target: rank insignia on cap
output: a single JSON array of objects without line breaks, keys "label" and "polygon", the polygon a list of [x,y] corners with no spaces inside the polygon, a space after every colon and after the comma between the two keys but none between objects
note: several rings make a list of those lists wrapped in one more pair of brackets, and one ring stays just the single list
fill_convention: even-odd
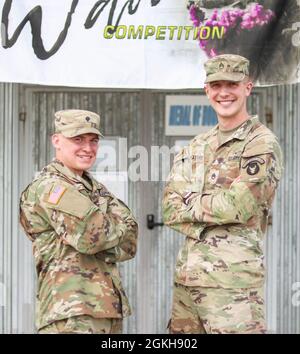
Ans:
[{"label": "rank insignia on cap", "polygon": [[48,201],[49,203],[57,205],[59,201],[66,190],[67,188],[63,186],[59,185],[56,185],[52,190],[49,196]]}]

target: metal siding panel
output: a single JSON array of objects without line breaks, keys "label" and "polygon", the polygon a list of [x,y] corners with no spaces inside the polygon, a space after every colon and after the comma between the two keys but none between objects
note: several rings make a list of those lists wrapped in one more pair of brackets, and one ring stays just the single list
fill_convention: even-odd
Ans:
[{"label": "metal siding panel", "polygon": [[1,312],[1,333],[8,333],[16,332],[18,327],[18,312],[21,304],[20,303],[19,289],[17,285],[21,275],[18,270],[19,262],[18,251],[19,253],[18,240],[18,197],[19,193],[18,184],[18,85],[14,84],[0,84],[0,112],[1,121],[0,126],[1,130],[0,151],[0,157],[1,173],[0,177],[1,189],[0,206],[1,214],[1,241],[0,245],[1,261],[0,279],[1,283],[1,299],[2,303]]},{"label": "metal siding panel", "polygon": [[272,105],[274,114],[274,129],[275,133],[278,137],[283,150],[285,166],[284,173],[275,200],[273,212],[273,234],[268,237],[269,246],[268,249],[268,257],[273,266],[269,271],[270,276],[276,284],[272,286],[272,297],[276,298],[277,322],[276,333],[300,333],[300,307],[293,304],[292,300],[293,296],[297,295],[292,289],[293,284],[300,281],[299,273],[300,265],[300,249],[299,238],[300,226],[299,222],[300,218],[300,210],[299,206],[300,196],[299,166],[300,164],[300,147],[299,136],[300,132],[299,119],[299,84],[293,85],[268,88],[269,105]]},{"label": "metal siding panel", "polygon": [[[151,259],[151,267],[156,283],[152,290],[152,295],[154,304],[153,308],[155,312],[154,325],[154,333],[166,333],[168,320],[171,316],[173,282],[176,259],[180,248],[184,241],[185,237],[181,234],[177,233],[166,227],[153,229],[152,233],[155,233],[156,243],[153,256]],[[182,139],[190,140],[192,137],[175,137],[165,136],[165,98],[168,93],[153,93],[152,98],[152,115],[151,120],[152,134],[152,146],[159,146],[166,145],[171,148],[175,143],[175,140]],[[166,182],[161,180],[163,176],[159,175],[160,182],[152,182],[155,191],[156,207],[154,210],[156,220],[162,221],[162,208],[161,203],[163,195],[163,190]],[[170,92],[170,94],[187,94],[183,92],[179,93]],[[190,95],[196,95],[200,93],[191,92]],[[160,164],[159,170],[161,174],[162,169]],[[162,163],[160,158],[160,163]]]}]

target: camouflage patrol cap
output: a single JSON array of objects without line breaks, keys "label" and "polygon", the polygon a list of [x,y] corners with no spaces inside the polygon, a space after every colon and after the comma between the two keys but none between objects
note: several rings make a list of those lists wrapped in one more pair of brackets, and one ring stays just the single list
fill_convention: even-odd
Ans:
[{"label": "camouflage patrol cap", "polygon": [[225,54],[217,56],[212,58],[205,62],[204,66],[206,73],[206,79],[205,83],[222,80],[238,82],[238,81],[242,81],[245,77],[249,75],[249,60],[244,57],[238,55],[230,54]]},{"label": "camouflage patrol cap", "polygon": [[55,133],[60,133],[66,137],[74,137],[82,134],[93,133],[102,136],[100,129],[100,116],[96,113],[84,110],[74,110],[62,110],[55,113]]}]

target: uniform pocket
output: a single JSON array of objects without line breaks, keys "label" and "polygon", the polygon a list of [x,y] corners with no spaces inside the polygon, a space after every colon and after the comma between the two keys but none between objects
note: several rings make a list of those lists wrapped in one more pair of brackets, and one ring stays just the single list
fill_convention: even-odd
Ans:
[{"label": "uniform pocket", "polygon": [[214,169],[210,171],[209,181],[211,184],[215,184],[220,187],[226,188],[228,189],[233,181],[240,175],[240,164],[242,151],[235,151],[230,153],[229,153],[227,157],[217,159],[213,165]]}]

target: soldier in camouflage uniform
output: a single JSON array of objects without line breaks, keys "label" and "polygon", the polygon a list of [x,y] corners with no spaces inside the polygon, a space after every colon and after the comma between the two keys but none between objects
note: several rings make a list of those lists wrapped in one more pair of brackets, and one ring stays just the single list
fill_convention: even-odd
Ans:
[{"label": "soldier in camouflage uniform", "polygon": [[205,65],[207,75],[205,90],[212,106],[217,114],[219,124],[209,132],[196,136],[187,147],[183,148],[176,157],[165,188],[163,203],[164,222],[170,227],[186,236],[184,244],[179,253],[176,266],[172,315],[169,325],[170,333],[264,333],[266,329],[264,311],[264,296],[263,292],[264,276],[263,253],[263,238],[266,232],[268,215],[282,171],[282,154],[277,139],[272,132],[261,123],[257,116],[248,116],[246,102],[253,85],[249,78],[249,63],[247,59],[237,55],[221,55],[208,60]]},{"label": "soldier in camouflage uniform", "polygon": [[122,329],[122,318],[131,314],[127,298],[123,289],[116,263],[128,260],[135,256],[138,226],[127,206],[119,200],[87,172],[96,159],[100,133],[100,117],[93,112],[78,110],[66,110],[55,113],[55,133],[52,137],[52,142],[56,150],[56,159],[43,169],[37,178],[22,193],[20,203],[20,221],[28,237],[32,241],[38,280],[37,295],[37,328],[40,333],[120,333]]}]

